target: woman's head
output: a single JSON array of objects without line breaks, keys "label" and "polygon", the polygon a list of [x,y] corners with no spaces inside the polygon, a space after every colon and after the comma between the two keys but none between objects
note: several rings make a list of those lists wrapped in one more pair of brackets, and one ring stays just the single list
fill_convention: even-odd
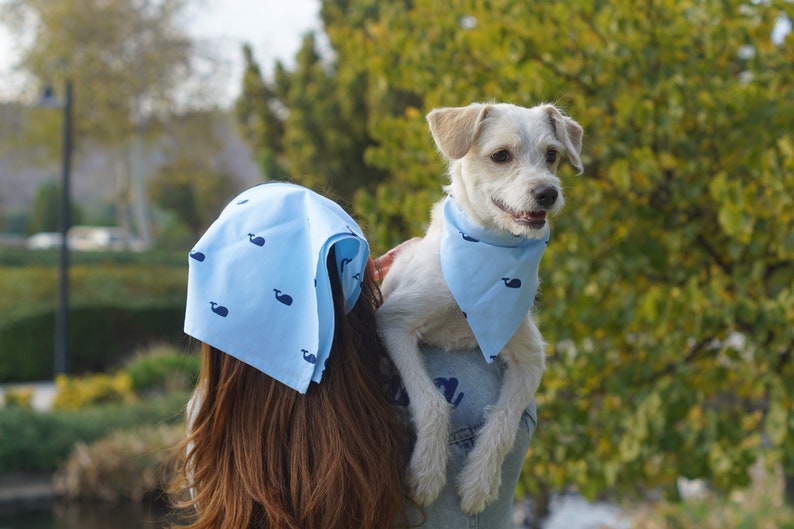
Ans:
[{"label": "woman's head", "polygon": [[[379,293],[369,270],[360,272],[355,304],[349,306],[351,286],[343,278],[352,260],[340,259],[338,244],[331,244],[320,258],[323,281],[327,276],[332,327],[322,380],[307,387],[304,394],[214,345],[202,344],[202,370],[194,406],[189,418],[189,436],[183,444],[187,456],[183,464],[181,485],[193,487],[194,496],[182,505],[196,507],[193,528],[365,528],[388,527],[401,506],[401,426],[385,390],[385,378],[380,369],[387,356],[376,331],[375,314]],[[291,353],[281,333],[265,330],[259,334],[256,357],[262,359]],[[315,259],[304,252],[297,252],[283,263],[288,267],[297,259]],[[257,316],[267,320],[267,310]],[[312,231],[316,222],[303,227]],[[272,239],[264,234],[266,247]],[[295,212],[300,221],[303,213]]]},{"label": "woman's head", "polygon": [[[355,221],[336,203],[303,187],[284,183],[259,185],[237,196],[224,210],[190,252],[185,333],[224,351],[302,393],[313,383],[321,380],[333,336],[335,319],[329,273],[332,269],[337,275],[345,313],[350,311],[358,298],[369,251],[367,243]],[[266,342],[279,344],[278,350],[261,346]]]}]

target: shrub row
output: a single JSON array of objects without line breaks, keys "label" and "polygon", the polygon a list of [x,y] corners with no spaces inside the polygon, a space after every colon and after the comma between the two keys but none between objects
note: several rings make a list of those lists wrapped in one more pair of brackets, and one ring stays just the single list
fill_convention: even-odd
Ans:
[{"label": "shrub row", "polygon": [[114,403],[88,407],[75,411],[63,411],[43,413],[24,407],[9,406],[0,410],[0,472],[31,472],[52,473],[66,460],[78,442],[90,443],[117,430],[135,430],[145,425],[180,424],[184,417],[184,408],[190,394],[185,390],[158,397],[130,403]]},{"label": "shrub row", "polygon": [[[123,265],[133,264],[183,266],[187,264],[187,250],[178,252],[161,250],[142,252],[119,251],[99,252],[73,251],[69,253],[69,262],[73,265],[106,265],[110,264]],[[0,247],[0,266],[16,267],[39,266],[57,266],[60,258],[60,249],[42,250],[30,250],[22,248],[8,248]]]},{"label": "shrub row", "polygon": [[[70,310],[67,365],[67,372],[74,374],[103,371],[120,365],[136,349],[143,345],[158,342],[180,343],[185,340],[182,328],[184,317],[184,305],[178,305],[125,308],[103,306],[83,307]],[[13,382],[52,379],[54,370],[54,311],[47,312],[22,318],[0,327],[0,382]]]},{"label": "shrub row", "polygon": [[[157,264],[101,264],[72,266],[70,273],[69,333],[67,365],[68,373],[81,373],[104,370],[118,365],[135,348],[155,342],[181,343],[185,339],[182,330],[187,273],[186,267]],[[57,275],[55,268],[46,266],[15,267],[6,266],[0,269],[0,382],[48,379],[52,377],[54,360]]]},{"label": "shrub row", "polygon": [[[61,477],[73,485],[93,480],[93,474],[114,475],[131,465],[149,465],[146,453],[147,447],[158,451],[176,443],[163,441],[184,436],[183,420],[185,404],[198,376],[200,360],[198,355],[184,354],[173,348],[159,346],[139,351],[120,369],[111,374],[104,373],[81,377],[59,376],[56,382],[56,393],[52,412],[43,413],[30,409],[30,399],[9,397],[6,392],[6,407],[0,407],[0,472],[52,472],[58,467],[65,471]],[[85,462],[78,452],[92,442],[106,448],[92,456],[87,468],[80,470]],[[146,489],[133,484],[142,476],[127,475],[130,486],[138,490]],[[83,493],[83,486],[62,491],[70,495]],[[153,430],[145,443],[140,434],[148,427]],[[130,453],[128,462],[124,451],[136,446],[136,453]],[[65,462],[70,453],[78,461]],[[75,475],[76,469],[89,475]],[[149,454],[159,459],[163,454]],[[102,441],[107,436],[111,436],[111,441]]]}]

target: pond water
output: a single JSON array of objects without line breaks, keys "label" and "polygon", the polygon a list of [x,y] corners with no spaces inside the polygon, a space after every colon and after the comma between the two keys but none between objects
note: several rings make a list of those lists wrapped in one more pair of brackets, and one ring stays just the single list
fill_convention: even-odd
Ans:
[{"label": "pond water", "polygon": [[116,505],[109,505],[98,503],[66,504],[57,504],[21,510],[13,513],[0,513],[0,529],[166,529],[170,511],[167,507],[157,503],[130,503],[126,502]]}]

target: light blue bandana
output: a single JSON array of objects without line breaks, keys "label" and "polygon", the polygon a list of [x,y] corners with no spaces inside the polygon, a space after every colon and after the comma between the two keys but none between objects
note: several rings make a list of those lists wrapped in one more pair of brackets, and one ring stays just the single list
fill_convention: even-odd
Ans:
[{"label": "light blue bandana", "polygon": [[441,244],[441,268],[449,289],[468,322],[487,362],[491,363],[515,333],[533,304],[538,286],[538,267],[549,238],[538,240],[516,237],[510,234],[497,234],[478,227],[468,219],[452,197],[448,197],[444,205],[445,230]]},{"label": "light blue bandana", "polygon": [[242,193],[227,206],[190,252],[186,314],[184,330],[188,334],[237,358],[302,393],[306,392],[311,381],[320,382],[334,335],[334,316],[331,286],[326,264],[328,253],[333,246],[347,312],[352,309],[359,296],[369,249],[360,229],[353,219],[337,204],[303,187],[284,183],[272,183],[258,186]]}]

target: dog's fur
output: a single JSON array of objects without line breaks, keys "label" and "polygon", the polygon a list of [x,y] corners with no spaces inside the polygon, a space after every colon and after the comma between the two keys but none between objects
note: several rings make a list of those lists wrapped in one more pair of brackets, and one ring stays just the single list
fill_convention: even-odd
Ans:
[{"label": "dog's fur", "polygon": [[[490,231],[534,239],[544,238],[547,228],[545,213],[557,213],[564,204],[561,183],[555,173],[564,152],[577,171],[582,172],[580,157],[583,128],[550,104],[527,108],[501,103],[436,109],[426,116],[436,145],[449,161],[450,185],[445,188],[471,221]],[[440,243],[443,231],[442,201],[434,206],[428,231],[423,238],[401,250],[383,284],[384,303],[378,310],[378,320],[388,349],[407,389],[417,436],[407,475],[411,496],[421,505],[430,505],[445,484],[450,407],[427,373],[418,344],[425,343],[451,350],[469,350],[478,347],[475,338],[445,283],[440,264]],[[487,419],[457,481],[462,510],[470,514],[479,512],[496,497],[501,481],[501,466],[514,441],[520,418],[539,386],[545,363],[544,341],[530,314],[499,356],[508,366],[497,403],[487,412]]]}]

